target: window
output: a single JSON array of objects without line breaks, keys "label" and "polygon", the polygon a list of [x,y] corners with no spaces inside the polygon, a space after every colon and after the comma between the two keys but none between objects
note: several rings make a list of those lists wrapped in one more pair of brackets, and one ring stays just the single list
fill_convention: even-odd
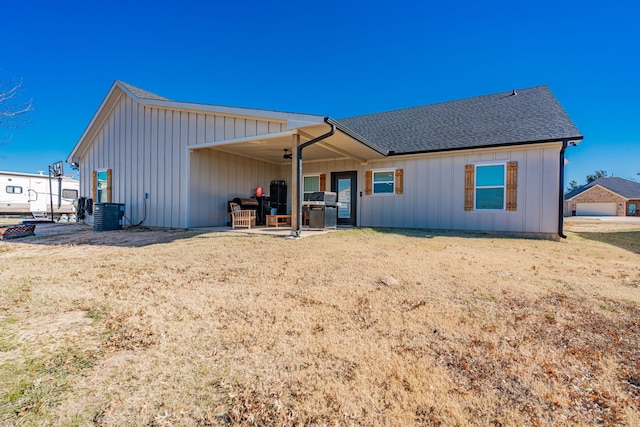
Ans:
[{"label": "window", "polygon": [[320,175],[311,175],[303,177],[303,201],[309,201],[312,193],[320,191]]},{"label": "window", "polygon": [[62,192],[62,198],[69,199],[77,199],[78,197],[78,190],[72,189],[63,189]]},{"label": "window", "polygon": [[394,176],[395,178],[394,170],[387,170],[383,171],[373,171],[373,194],[394,194]]},{"label": "window", "polygon": [[628,216],[636,216],[637,212],[637,204],[635,203],[629,203],[628,208]]},{"label": "window", "polygon": [[22,187],[20,186],[6,186],[6,192],[12,194],[21,194],[23,191]]},{"label": "window", "polygon": [[385,170],[370,170],[365,172],[365,194],[368,195],[376,194],[380,195],[389,194],[403,194],[403,169],[389,169]]},{"label": "window", "polygon": [[94,202],[97,203],[110,203],[112,196],[111,192],[112,186],[112,172],[110,168],[105,170],[93,171],[92,193]]},{"label": "window", "polygon": [[509,162],[473,165],[466,165],[465,170],[465,184],[464,207],[466,211],[481,210],[496,210],[517,211],[517,181],[518,163],[514,161]]},{"label": "window", "polygon": [[501,210],[505,208],[505,164],[495,164],[493,165],[477,165],[475,169],[476,170],[475,183],[475,210]]}]

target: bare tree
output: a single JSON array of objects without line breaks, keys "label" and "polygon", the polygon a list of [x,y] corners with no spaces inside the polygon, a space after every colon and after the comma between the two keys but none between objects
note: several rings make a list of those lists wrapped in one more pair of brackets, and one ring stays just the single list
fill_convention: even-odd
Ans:
[{"label": "bare tree", "polygon": [[[24,102],[19,97],[22,84],[22,80],[17,81],[0,82],[0,127],[16,129],[25,122],[26,113],[33,110],[33,104],[32,100]],[[8,142],[8,138],[4,138],[0,137],[0,142]]]}]

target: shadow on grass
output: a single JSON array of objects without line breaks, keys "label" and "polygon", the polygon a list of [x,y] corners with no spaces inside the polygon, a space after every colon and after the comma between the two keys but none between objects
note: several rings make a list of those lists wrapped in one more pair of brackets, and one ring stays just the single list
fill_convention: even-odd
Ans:
[{"label": "shadow on grass", "polygon": [[433,229],[390,228],[357,228],[358,232],[365,233],[376,234],[374,233],[399,235],[407,237],[423,238],[444,237],[476,238],[505,239],[519,238],[521,239],[548,240],[548,236],[539,235],[531,233],[524,233],[480,231],[467,231],[455,230]]},{"label": "shadow on grass", "polygon": [[640,254],[640,231],[635,230],[633,231],[605,232],[574,232],[575,235],[585,239],[610,244],[637,254]]},{"label": "shadow on grass", "polygon": [[[125,247],[142,247],[159,244],[166,244],[176,241],[196,237],[207,238],[226,237],[228,233],[195,231],[182,229],[168,229],[143,227],[132,227],[119,230],[101,231],[95,231],[89,226],[81,224],[49,224],[45,226],[41,225],[36,227],[35,236],[30,236],[6,240],[6,242],[39,245],[46,245],[57,246],[61,245],[72,246],[102,246]],[[237,233],[238,238],[251,236]]]}]

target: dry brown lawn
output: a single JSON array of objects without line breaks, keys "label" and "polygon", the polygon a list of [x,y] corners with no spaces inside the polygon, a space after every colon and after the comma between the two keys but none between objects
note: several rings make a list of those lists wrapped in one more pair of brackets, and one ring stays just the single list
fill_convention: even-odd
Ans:
[{"label": "dry brown lawn", "polygon": [[580,229],[581,225],[563,242],[511,238],[492,235],[433,231],[352,229],[298,240],[242,233],[196,233],[178,230],[130,230],[96,233],[82,226],[65,226],[63,233],[0,242],[0,425],[140,425],[157,426],[254,425],[369,426],[454,425],[640,425],[640,229],[615,226],[616,230]]}]

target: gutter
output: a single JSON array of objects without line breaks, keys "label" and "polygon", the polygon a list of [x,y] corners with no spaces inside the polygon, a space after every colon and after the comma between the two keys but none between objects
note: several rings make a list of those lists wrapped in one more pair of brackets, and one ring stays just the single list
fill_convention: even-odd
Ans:
[{"label": "gutter", "polygon": [[291,232],[291,237],[296,238],[300,236],[302,225],[302,199],[301,195],[302,193],[301,189],[302,177],[302,150],[307,147],[331,136],[335,133],[336,126],[329,117],[324,117],[324,122],[332,128],[328,132],[304,143],[299,145],[297,150],[296,174],[298,183],[297,188],[296,197],[297,215],[295,227]]},{"label": "gutter", "polygon": [[564,210],[564,173],[565,151],[568,145],[568,140],[562,140],[562,147],[560,151],[559,180],[559,196],[558,219],[558,234],[561,238],[566,239],[567,237],[563,232]]},{"label": "gutter", "polygon": [[[443,148],[424,150],[409,151],[403,152],[389,151],[387,156],[395,156],[412,155],[427,154],[459,151],[481,149],[486,149],[508,147],[530,145],[548,143],[559,142],[559,139],[538,140],[522,142],[513,142],[498,144],[489,144],[485,145]],[[574,137],[570,137],[567,141],[573,141],[582,140],[583,136],[578,136]]]}]

